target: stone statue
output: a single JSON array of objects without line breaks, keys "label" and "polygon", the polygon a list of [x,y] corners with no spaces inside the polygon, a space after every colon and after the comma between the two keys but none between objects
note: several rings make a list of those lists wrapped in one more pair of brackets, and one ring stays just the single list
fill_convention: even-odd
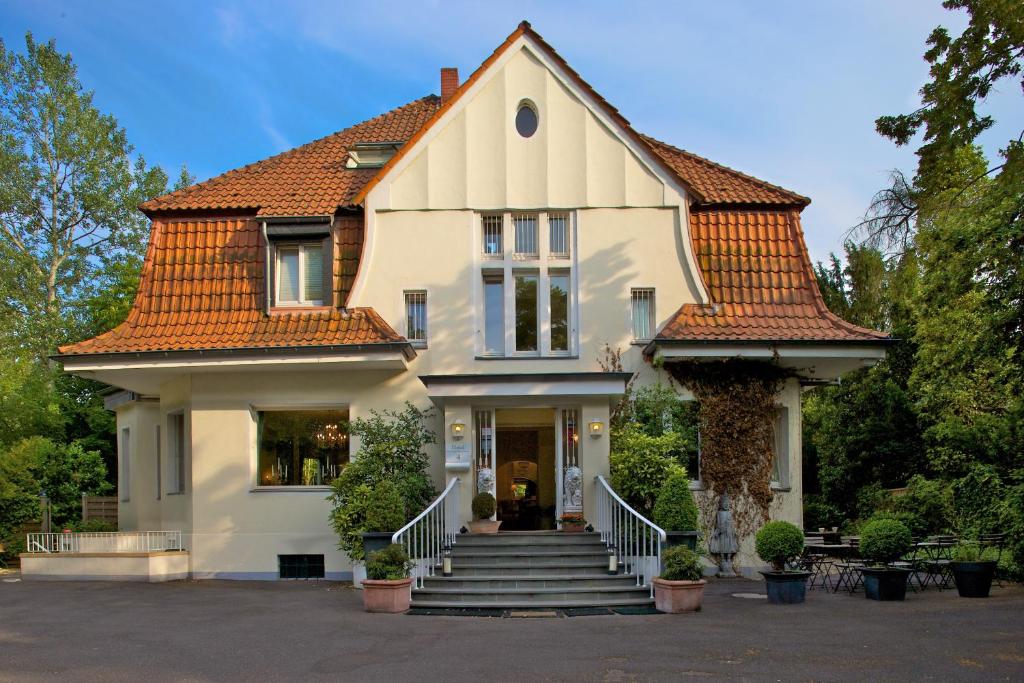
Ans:
[{"label": "stone statue", "polygon": [[709,551],[718,558],[719,566],[718,577],[724,578],[737,576],[732,565],[733,556],[739,551],[739,545],[733,523],[729,497],[727,493],[723,493],[720,499],[717,515],[716,525],[709,542]]},{"label": "stone statue", "polygon": [[564,495],[563,499],[564,507],[568,509],[581,509],[583,504],[582,497],[583,493],[582,488],[582,472],[580,468],[576,466],[572,466],[565,469],[564,482]]},{"label": "stone statue", "polygon": [[489,493],[494,494],[496,481],[494,470],[485,467],[478,470],[477,475],[477,493]]}]

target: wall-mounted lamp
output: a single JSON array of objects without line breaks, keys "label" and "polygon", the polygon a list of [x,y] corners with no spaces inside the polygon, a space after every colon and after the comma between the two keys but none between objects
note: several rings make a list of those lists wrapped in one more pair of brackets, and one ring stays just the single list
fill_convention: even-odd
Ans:
[{"label": "wall-mounted lamp", "polygon": [[450,433],[454,439],[462,439],[464,435],[466,426],[464,421],[458,419],[453,421],[450,425]]},{"label": "wall-mounted lamp", "polygon": [[591,436],[595,438],[600,437],[604,432],[604,423],[599,420],[593,420],[588,423],[588,431]]}]

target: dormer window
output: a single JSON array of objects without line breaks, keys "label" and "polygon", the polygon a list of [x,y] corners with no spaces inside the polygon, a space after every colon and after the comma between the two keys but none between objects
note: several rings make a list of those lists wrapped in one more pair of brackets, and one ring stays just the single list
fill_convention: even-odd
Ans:
[{"label": "dormer window", "polygon": [[348,158],[345,166],[350,169],[359,168],[379,168],[385,165],[404,143],[398,142],[366,142],[353,144],[348,150]]},{"label": "dormer window", "polygon": [[266,225],[267,249],[268,306],[272,309],[323,306],[333,305],[333,266],[334,250],[330,223],[311,219],[292,219],[288,221],[270,222]]},{"label": "dormer window", "polygon": [[277,246],[277,306],[316,306],[323,305],[324,298],[323,257],[323,248],[321,243],[310,243],[306,244],[282,244]]}]

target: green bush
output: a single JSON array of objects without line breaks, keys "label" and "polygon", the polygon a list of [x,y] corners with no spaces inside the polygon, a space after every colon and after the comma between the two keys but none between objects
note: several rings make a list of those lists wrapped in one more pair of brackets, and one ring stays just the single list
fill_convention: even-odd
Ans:
[{"label": "green bush", "polygon": [[872,482],[859,489],[856,494],[856,513],[858,518],[863,519],[868,519],[879,510],[888,510],[891,499],[890,493],[877,482]]},{"label": "green bush", "polygon": [[868,522],[862,529],[859,547],[861,556],[874,564],[889,564],[897,560],[910,550],[912,543],[911,532],[905,525],[894,519],[880,518]]},{"label": "green bush", "polygon": [[433,415],[408,403],[402,411],[371,411],[370,417],[354,420],[349,424],[350,433],[360,439],[360,447],[354,458],[332,482],[330,522],[339,538],[339,548],[355,561],[364,559],[362,533],[368,530],[367,519],[369,500],[374,490],[383,482],[391,482],[397,489],[403,504],[403,524],[422,511],[437,495],[429,476],[429,459],[425,451],[426,445],[436,443],[435,433],[427,426]]},{"label": "green bush", "polygon": [[878,519],[888,519],[897,521],[901,523],[909,529],[913,537],[924,538],[929,534],[928,525],[922,517],[914,512],[904,511],[882,511],[874,514],[865,524]]},{"label": "green bush", "polygon": [[905,493],[891,499],[888,506],[891,511],[915,514],[923,520],[926,535],[946,532],[951,529],[953,516],[952,489],[948,483],[938,480],[931,480],[916,474],[908,482]]},{"label": "green bush", "polygon": [[380,580],[400,580],[408,577],[414,565],[404,548],[398,544],[392,544],[379,551],[370,554],[366,562],[367,579]]},{"label": "green bush", "polygon": [[844,524],[844,516],[837,506],[823,500],[821,496],[810,494],[804,497],[803,515],[805,528],[816,530],[823,527],[829,529],[834,526],[838,527]]},{"label": "green bush", "polygon": [[611,485],[622,498],[642,515],[648,518],[652,516],[656,499],[662,486],[672,473],[681,472],[685,475],[685,470],[674,455],[682,448],[685,440],[679,433],[667,432],[659,436],[651,436],[635,425],[629,424],[613,433],[610,457]]},{"label": "green bush", "polygon": [[697,529],[698,515],[697,507],[690,490],[690,482],[684,470],[675,470],[669,476],[661,488],[656,500],[653,511],[653,522],[665,531],[689,531]]},{"label": "green bush", "polygon": [[373,532],[395,532],[405,524],[406,520],[404,505],[401,495],[396,485],[392,482],[386,480],[378,483],[369,496],[366,507],[366,531]]},{"label": "green bush", "polygon": [[481,492],[474,497],[471,504],[473,517],[478,520],[484,520],[489,519],[495,514],[496,508],[496,501],[494,496],[487,492]]},{"label": "green bush", "polygon": [[951,555],[953,561],[962,562],[977,562],[983,559],[983,552],[981,547],[977,542],[967,541],[956,544]]},{"label": "green bush", "polygon": [[760,557],[771,565],[777,571],[785,571],[786,563],[801,555],[804,548],[804,536],[802,531],[794,525],[785,521],[771,521],[764,525],[757,533],[755,539],[755,550]]},{"label": "green bush", "polygon": [[662,554],[663,569],[660,578],[670,581],[699,581],[703,576],[703,569],[700,559],[695,553],[685,546],[676,546],[665,550]]},{"label": "green bush", "polygon": [[70,527],[73,531],[91,533],[117,532],[117,525],[106,520],[98,519],[91,519],[81,522],[77,522],[70,525]]}]

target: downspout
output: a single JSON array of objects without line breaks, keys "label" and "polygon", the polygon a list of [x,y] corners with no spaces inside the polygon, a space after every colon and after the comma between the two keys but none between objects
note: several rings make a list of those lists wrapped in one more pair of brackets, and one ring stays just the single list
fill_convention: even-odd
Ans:
[{"label": "downspout", "polygon": [[261,222],[261,234],[264,242],[265,258],[265,271],[264,275],[265,285],[265,312],[269,314],[271,307],[271,293],[270,289],[271,285],[270,270],[271,266],[270,261],[270,249],[267,228],[267,223],[265,220]]}]

